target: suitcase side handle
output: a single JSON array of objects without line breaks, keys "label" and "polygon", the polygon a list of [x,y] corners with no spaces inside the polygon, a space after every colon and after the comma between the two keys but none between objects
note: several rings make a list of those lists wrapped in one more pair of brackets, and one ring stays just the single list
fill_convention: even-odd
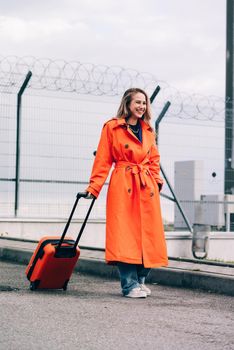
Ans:
[{"label": "suitcase side handle", "polygon": [[[73,215],[75,211],[80,198],[85,198],[89,195],[88,194],[87,192],[78,192],[76,198],[76,199],[71,212],[68,220],[65,227],[60,240],[56,249],[58,251],[60,248],[62,244],[66,234],[71,222]],[[76,248],[78,244],[84,229],[87,222],[88,218],[93,206],[96,199],[97,198],[93,198],[91,204],[87,213],[84,221],[81,228],[77,238],[74,245],[74,249]]]}]

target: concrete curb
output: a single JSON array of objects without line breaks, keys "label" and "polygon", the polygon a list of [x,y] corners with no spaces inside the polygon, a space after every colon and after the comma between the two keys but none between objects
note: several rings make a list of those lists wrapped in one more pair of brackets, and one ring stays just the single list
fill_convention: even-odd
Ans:
[{"label": "concrete curb", "polygon": [[30,259],[32,255],[32,253],[31,251],[27,251],[14,248],[12,248],[0,247],[0,259],[3,260],[15,262],[20,263],[26,265],[28,264]]},{"label": "concrete curb", "polygon": [[150,274],[149,279],[149,283],[156,283],[164,285],[185,288],[196,289],[216,293],[220,294],[224,294],[234,296],[234,277],[230,276],[220,276],[212,274],[202,272],[192,271],[186,271],[180,270],[180,271],[168,268],[153,269]]},{"label": "concrete curb", "polygon": [[[199,271],[168,268],[158,268],[156,269],[152,269],[147,281],[149,283],[158,284],[176,287],[195,289],[216,293],[234,296],[234,276],[210,273]],[[92,258],[83,258],[81,257],[74,271],[104,277],[118,279],[118,272],[115,266],[107,265],[104,260]],[[5,247],[0,247],[0,259],[2,260],[15,262],[27,265],[32,255],[32,251],[29,250]]]}]

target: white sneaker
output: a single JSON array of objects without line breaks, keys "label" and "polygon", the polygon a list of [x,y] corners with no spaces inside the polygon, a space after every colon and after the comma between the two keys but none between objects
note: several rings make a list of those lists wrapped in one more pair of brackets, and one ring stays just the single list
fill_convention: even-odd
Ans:
[{"label": "white sneaker", "polygon": [[147,288],[145,284],[140,284],[140,287],[141,291],[144,291],[148,297],[149,296],[151,295],[151,291],[148,287]]},{"label": "white sneaker", "polygon": [[147,293],[145,291],[138,287],[135,287],[137,288],[133,288],[126,296],[125,294],[125,297],[134,298],[145,298],[147,297]]}]

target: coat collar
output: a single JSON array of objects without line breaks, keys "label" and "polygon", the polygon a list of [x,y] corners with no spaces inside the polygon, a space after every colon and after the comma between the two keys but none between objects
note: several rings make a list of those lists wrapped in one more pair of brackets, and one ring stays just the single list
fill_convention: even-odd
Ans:
[{"label": "coat collar", "polygon": [[[116,125],[113,127],[115,128],[119,126],[125,126],[127,127],[126,119],[124,118],[115,118],[116,120]],[[151,130],[150,126],[146,123],[145,124],[144,120],[140,119],[140,121],[142,129],[147,130]]]}]

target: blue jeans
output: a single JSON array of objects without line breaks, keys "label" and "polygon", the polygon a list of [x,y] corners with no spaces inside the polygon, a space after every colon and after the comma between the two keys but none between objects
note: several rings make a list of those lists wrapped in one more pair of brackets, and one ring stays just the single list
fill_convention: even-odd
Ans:
[{"label": "blue jeans", "polygon": [[139,287],[139,284],[144,284],[146,278],[150,271],[150,268],[146,268],[142,265],[125,263],[121,262],[117,262],[118,270],[119,268],[121,286],[123,295],[127,295],[133,288]]}]

